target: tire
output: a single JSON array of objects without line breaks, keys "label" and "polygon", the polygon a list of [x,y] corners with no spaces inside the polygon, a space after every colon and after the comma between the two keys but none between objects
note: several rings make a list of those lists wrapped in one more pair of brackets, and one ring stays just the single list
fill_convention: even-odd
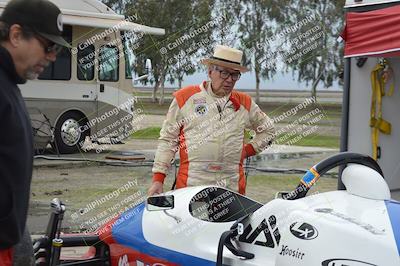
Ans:
[{"label": "tire", "polygon": [[85,125],[87,121],[86,117],[79,113],[74,111],[68,111],[61,116],[58,120],[56,124],[55,131],[55,139],[54,144],[56,151],[62,154],[68,154],[78,152],[80,151],[82,145],[81,144],[89,134],[89,130],[87,130],[82,132],[78,129],[82,126]]}]

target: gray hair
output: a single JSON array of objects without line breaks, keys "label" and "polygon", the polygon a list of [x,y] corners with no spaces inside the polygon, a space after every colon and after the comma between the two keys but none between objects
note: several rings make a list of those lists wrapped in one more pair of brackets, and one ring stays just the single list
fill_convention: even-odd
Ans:
[{"label": "gray hair", "polygon": [[1,21],[0,22],[0,42],[3,42],[8,40],[9,38],[9,25]]},{"label": "gray hair", "polygon": [[[9,40],[9,31],[11,26],[8,24],[2,21],[0,21],[0,42],[4,42]],[[33,37],[34,36],[34,32],[26,28],[21,26],[22,30],[22,35],[24,39],[29,39]]]},{"label": "gray hair", "polygon": [[209,64],[208,69],[210,71],[219,70],[218,67],[220,66],[213,64]]}]

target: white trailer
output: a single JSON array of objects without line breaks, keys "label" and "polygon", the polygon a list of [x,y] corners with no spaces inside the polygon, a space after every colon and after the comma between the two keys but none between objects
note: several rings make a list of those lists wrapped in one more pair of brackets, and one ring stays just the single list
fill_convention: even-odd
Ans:
[{"label": "white trailer", "polygon": [[[345,45],[345,60],[343,106],[341,140],[341,151],[357,152],[373,156],[376,151],[376,159],[382,169],[389,187],[392,191],[400,189],[400,82],[399,76],[400,70],[400,45],[400,38],[393,35],[400,31],[400,26],[392,21],[400,19],[400,13],[392,12],[400,8],[400,1],[352,0],[346,2],[346,28],[344,33]],[[382,103],[380,108],[377,92],[373,95],[371,74],[376,67],[382,66],[382,70],[376,71],[378,79],[382,78],[385,72],[389,73],[389,79],[385,85],[384,95],[381,99]],[[379,121],[383,119],[391,124],[391,129]],[[395,85],[393,93],[390,97],[391,84]],[[344,188],[340,181],[339,188]],[[375,114],[371,112],[371,108],[375,110]],[[381,107],[381,116],[378,112]],[[358,22],[361,27],[356,27]],[[375,105],[372,99],[376,100]]]},{"label": "white trailer", "polygon": [[[117,14],[107,6],[96,0],[51,0],[61,9],[63,16],[64,30],[63,37],[72,44],[72,50],[64,49],[59,55],[56,62],[52,63],[40,76],[38,80],[28,82],[20,88],[31,116],[32,122],[36,135],[35,142],[42,141],[45,146],[50,140],[60,153],[70,153],[78,151],[88,135],[93,142],[104,137],[113,137],[119,140],[127,136],[132,127],[131,121],[135,111],[132,82],[132,65],[135,47],[144,34],[159,35],[165,35],[164,29],[149,27],[135,23],[136,16],[126,18]],[[8,1],[0,1],[0,11],[1,13]],[[51,130],[50,134],[45,133],[46,127]]]}]

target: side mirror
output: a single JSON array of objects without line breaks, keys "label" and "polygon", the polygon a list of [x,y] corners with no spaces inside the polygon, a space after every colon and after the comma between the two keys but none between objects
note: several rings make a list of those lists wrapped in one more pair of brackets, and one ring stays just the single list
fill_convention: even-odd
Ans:
[{"label": "side mirror", "polygon": [[147,210],[150,211],[157,211],[173,209],[174,207],[174,196],[172,195],[167,195],[165,196],[152,196],[147,198],[146,207]]}]

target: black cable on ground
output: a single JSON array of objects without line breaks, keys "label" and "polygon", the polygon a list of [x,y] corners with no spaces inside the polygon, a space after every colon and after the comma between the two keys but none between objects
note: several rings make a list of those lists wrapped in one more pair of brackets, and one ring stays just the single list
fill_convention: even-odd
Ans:
[{"label": "black cable on ground", "polygon": [[[114,166],[135,167],[153,166],[154,161],[152,160],[129,161],[109,160],[94,159],[84,158],[62,157],[56,157],[41,155],[35,155],[34,158],[37,159],[41,159],[57,161],[61,161],[92,162],[101,164],[106,165]],[[244,166],[248,175],[249,170],[267,173],[293,174],[305,174],[308,170],[295,168],[290,169],[269,167],[265,168],[261,168],[249,165]],[[334,173],[328,173],[325,175],[337,176],[337,173],[333,172]]]},{"label": "black cable on ground", "polygon": [[126,166],[135,167],[148,166],[152,166],[154,161],[152,160],[129,161],[106,160],[94,159],[83,158],[63,157],[56,157],[41,155],[36,155],[35,154],[34,159],[42,159],[54,161],[65,161],[86,162],[91,162],[108,165],[115,166]]}]

